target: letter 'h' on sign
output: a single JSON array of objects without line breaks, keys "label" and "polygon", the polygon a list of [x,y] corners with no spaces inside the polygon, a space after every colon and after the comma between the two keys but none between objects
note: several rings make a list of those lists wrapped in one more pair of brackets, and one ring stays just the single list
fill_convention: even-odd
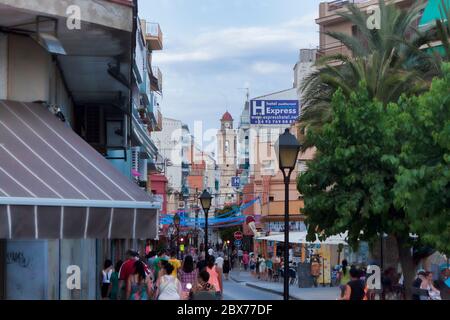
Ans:
[{"label": "letter 'h' on sign", "polygon": [[256,115],[265,115],[265,102],[263,101],[253,101],[253,107],[252,105],[253,110],[253,114]]}]

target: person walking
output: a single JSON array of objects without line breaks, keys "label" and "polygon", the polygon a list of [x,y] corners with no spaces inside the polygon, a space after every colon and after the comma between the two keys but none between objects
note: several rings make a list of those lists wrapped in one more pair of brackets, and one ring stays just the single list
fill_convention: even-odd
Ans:
[{"label": "person walking", "polygon": [[189,294],[189,300],[217,300],[216,291],[215,287],[209,283],[210,275],[206,270],[202,270],[204,271],[199,272],[198,277],[196,283],[190,291]]},{"label": "person walking", "polygon": [[104,263],[104,266],[101,272],[101,280],[102,278],[101,285],[101,296],[103,300],[108,299],[109,294],[110,292],[111,276],[113,272],[113,265],[111,260],[107,259],[106,259]]},{"label": "person walking", "polygon": [[215,265],[215,260],[214,256],[209,256],[207,265],[206,270],[209,273],[210,277],[208,282],[215,287],[217,299],[219,300],[222,298],[223,294],[223,287],[222,270]]},{"label": "person walking", "polygon": [[203,270],[207,266],[207,262],[205,258],[205,252],[201,252],[200,256],[199,261],[198,261],[196,266],[199,272]]},{"label": "person walking", "polygon": [[145,267],[145,263],[139,260],[134,263],[134,272],[128,277],[127,284],[126,295],[128,300],[149,300],[152,294],[152,280],[150,276],[146,272]]},{"label": "person walking", "polygon": [[111,283],[110,288],[109,299],[112,300],[118,300],[119,290],[119,271],[124,261],[120,260],[116,263],[113,273],[111,274],[110,283]]},{"label": "person walking", "polygon": [[428,271],[426,273],[425,271],[425,276],[421,284],[420,288],[428,291],[428,297],[421,296],[421,300],[442,300],[439,290],[435,288],[434,284],[433,283],[433,273]]},{"label": "person walking", "polygon": [[178,274],[179,279],[181,283],[183,296],[182,297],[183,299],[187,299],[190,291],[195,285],[198,275],[198,270],[194,267],[194,263],[193,258],[191,255],[187,255],[184,259],[182,266],[179,271]]},{"label": "person walking", "polygon": [[231,264],[229,259],[228,256],[225,256],[223,266],[223,273],[225,277],[226,280],[230,279],[229,278],[229,273],[231,268]]},{"label": "person walking", "polygon": [[260,279],[260,267],[259,269],[260,263],[260,257],[257,255],[255,255],[255,270],[257,279]]},{"label": "person walking", "polygon": [[180,260],[177,259],[177,254],[175,250],[172,250],[170,255],[170,259],[168,261],[174,268],[173,273],[172,271],[172,276],[177,277],[178,271],[178,270],[181,266],[181,264]]},{"label": "person walking", "polygon": [[177,278],[172,275],[174,268],[168,261],[162,259],[161,264],[161,268],[158,279],[156,285],[156,291],[155,298],[158,300],[181,300],[182,294],[182,288],[181,283]]},{"label": "person walking", "polygon": [[252,276],[255,276],[256,274],[255,270],[256,266],[256,259],[254,253],[250,258],[249,264],[249,268]]},{"label": "person walking", "polygon": [[351,268],[349,272],[351,280],[347,283],[345,289],[344,296],[339,299],[342,300],[364,300],[366,295],[365,291],[365,287],[364,283],[360,279],[361,274],[359,270],[355,268]]},{"label": "person walking", "polygon": [[342,262],[341,269],[339,273],[339,281],[341,293],[341,297],[343,297],[344,296],[346,284],[350,281],[350,276],[349,272],[350,268],[346,259],[345,258]]},{"label": "person walking", "polygon": [[311,274],[315,288],[316,287],[317,289],[318,285],[318,279],[321,273],[320,268],[321,270],[321,266],[319,261],[317,257],[315,257],[312,259],[311,266]]},{"label": "person walking", "polygon": [[266,267],[267,273],[267,279],[268,281],[272,281],[273,277],[273,262],[272,257],[269,257],[269,258],[265,260]]},{"label": "person walking", "polygon": [[414,290],[414,294],[412,296],[412,300],[421,300],[420,295],[418,291],[421,287],[422,282],[424,281],[426,276],[426,272],[423,270],[419,270],[417,274],[417,276],[413,282],[412,286]]},{"label": "person walking", "polygon": [[242,261],[244,266],[244,270],[247,271],[249,265],[250,259],[249,255],[247,251],[246,250],[243,254]]},{"label": "person walking", "polygon": [[216,258],[215,263],[220,269],[223,269],[224,258],[223,257],[223,253],[219,253],[218,257]]},{"label": "person walking", "polygon": [[158,278],[161,267],[162,260],[163,261],[168,261],[169,259],[169,257],[167,255],[165,250],[161,250],[158,254],[153,260],[153,264],[154,274],[156,278]]},{"label": "person walking", "polygon": [[259,279],[266,280],[266,261],[262,255],[259,259]]},{"label": "person walking", "polygon": [[119,271],[119,299],[123,300],[127,299],[126,293],[126,289],[127,281],[130,275],[134,273],[134,268],[135,262],[139,260],[139,255],[137,251],[131,249],[126,252],[126,256],[127,258],[123,264],[122,265]]}]

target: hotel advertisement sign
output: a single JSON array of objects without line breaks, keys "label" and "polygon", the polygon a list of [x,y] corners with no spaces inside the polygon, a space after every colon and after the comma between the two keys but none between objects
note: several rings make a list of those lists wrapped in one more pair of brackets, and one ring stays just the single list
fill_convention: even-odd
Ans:
[{"label": "hotel advertisement sign", "polygon": [[251,100],[250,121],[251,124],[272,125],[289,125],[295,122],[299,116],[299,100]]}]

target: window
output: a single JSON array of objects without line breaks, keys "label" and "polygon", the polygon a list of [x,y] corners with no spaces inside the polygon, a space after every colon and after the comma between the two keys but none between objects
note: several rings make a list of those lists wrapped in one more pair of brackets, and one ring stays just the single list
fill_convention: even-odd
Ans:
[{"label": "window", "polygon": [[229,151],[229,143],[228,139],[225,143],[225,152],[228,153]]},{"label": "window", "polygon": [[124,141],[123,124],[121,120],[109,120],[106,122],[107,138],[107,146],[110,147],[121,147],[124,145]]},{"label": "window", "polygon": [[269,202],[274,202],[275,200],[274,201],[274,196],[270,196],[269,198]]}]

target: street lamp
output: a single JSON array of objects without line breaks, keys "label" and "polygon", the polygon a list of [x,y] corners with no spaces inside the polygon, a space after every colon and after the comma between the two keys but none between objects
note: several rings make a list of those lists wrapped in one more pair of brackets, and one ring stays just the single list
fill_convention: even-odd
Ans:
[{"label": "street lamp", "polygon": [[198,199],[200,199],[201,205],[205,214],[205,242],[204,240],[205,246],[204,244],[205,250],[205,258],[209,257],[208,256],[208,213],[211,206],[212,198],[213,198],[209,192],[205,189]]},{"label": "street lamp", "polygon": [[176,251],[178,257],[179,249],[179,233],[180,217],[178,213],[176,213],[173,218],[173,222],[176,229]]},{"label": "street lamp", "polygon": [[297,162],[297,158],[301,147],[296,137],[289,132],[287,128],[279,138],[275,145],[275,149],[278,157],[279,167],[283,174],[285,187],[285,212],[284,257],[284,300],[289,300],[289,186],[291,173],[294,169]]}]

